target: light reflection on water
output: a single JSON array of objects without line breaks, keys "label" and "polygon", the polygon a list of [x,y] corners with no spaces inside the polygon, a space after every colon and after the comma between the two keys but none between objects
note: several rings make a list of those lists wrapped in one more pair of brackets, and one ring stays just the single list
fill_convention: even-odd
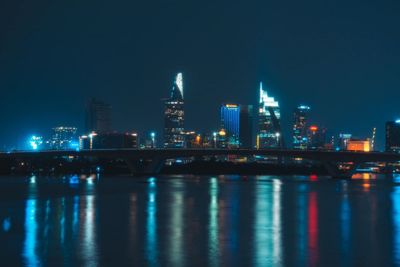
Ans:
[{"label": "light reflection on water", "polygon": [[[146,266],[346,266],[360,265],[383,266],[400,264],[400,176],[395,176],[391,179],[362,175],[350,181],[334,180],[322,177],[288,177],[266,176],[250,177],[230,176],[208,177],[183,176],[175,177],[123,178],[102,178],[90,176],[75,176],[64,179],[45,179],[33,176],[19,183],[20,190],[0,200],[0,221],[3,227],[0,231],[0,257],[11,264],[4,265],[49,266],[62,262],[67,266],[119,266],[123,265]],[[10,183],[4,183],[0,196],[4,196]]]},{"label": "light reflection on water", "polygon": [[208,237],[209,255],[208,255],[210,266],[219,266],[218,257],[219,259],[219,246],[218,237],[219,233],[218,218],[218,181],[216,177],[212,177],[209,182],[209,195],[210,199],[209,204],[209,214],[208,233]]},{"label": "light reflection on water", "polygon": [[152,177],[148,179],[148,186],[147,215],[147,225],[146,248],[146,252],[147,260],[150,266],[158,266],[158,262],[157,233],[157,214],[156,191],[157,187],[156,178]]},{"label": "light reflection on water", "polygon": [[36,219],[37,213],[37,200],[33,199],[26,200],[25,223],[25,239],[24,244],[23,255],[25,259],[26,266],[41,266],[41,262],[38,253],[38,249],[37,245],[38,241],[38,227]]},{"label": "light reflection on water", "polygon": [[[400,264],[400,184],[396,184],[393,189],[392,197],[393,207],[393,219],[394,235],[393,233],[394,238],[393,242],[394,248],[394,261],[398,264]],[[400,183],[400,175],[396,175],[392,178],[396,183]]]}]

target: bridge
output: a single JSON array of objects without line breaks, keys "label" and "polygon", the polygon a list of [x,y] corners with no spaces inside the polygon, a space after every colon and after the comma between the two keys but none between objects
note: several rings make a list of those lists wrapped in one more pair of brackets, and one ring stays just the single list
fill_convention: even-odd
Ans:
[{"label": "bridge", "polygon": [[[67,157],[91,159],[101,159],[105,160],[114,159],[125,161],[132,174],[138,171],[134,163],[139,160],[147,163],[143,173],[154,174],[159,172],[167,159],[189,158],[191,157],[198,158],[235,155],[236,156],[253,156],[272,157],[280,159],[299,158],[319,162],[324,165],[329,173],[333,177],[349,177],[360,164],[368,162],[377,162],[392,163],[400,161],[400,154],[395,153],[375,152],[326,151],[314,150],[271,149],[203,149],[103,149],[99,150],[61,151],[38,151],[36,152],[20,151],[5,153],[0,153],[0,165],[5,162],[16,161],[46,160],[50,159]],[[351,168],[345,173],[339,169],[337,164],[351,162]]]}]

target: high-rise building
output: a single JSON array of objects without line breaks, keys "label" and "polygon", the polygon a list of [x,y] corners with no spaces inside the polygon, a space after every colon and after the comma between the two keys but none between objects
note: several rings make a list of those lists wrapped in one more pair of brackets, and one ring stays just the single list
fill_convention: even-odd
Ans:
[{"label": "high-rise building", "polygon": [[183,84],[183,78],[182,73],[177,73],[176,77],[172,88],[170,97],[165,101],[164,118],[164,147],[169,148],[183,148],[185,144],[184,121],[184,107]]},{"label": "high-rise building", "polygon": [[239,147],[239,143],[240,115],[240,106],[236,104],[223,104],[221,107],[220,111],[221,119],[221,127],[225,130],[226,134],[225,138],[229,147],[233,148],[234,147]]},{"label": "high-rise building", "polygon": [[272,97],[269,97],[267,93],[263,88],[262,84],[261,82],[259,90],[260,94],[259,105],[259,110],[258,115],[259,117],[257,141],[257,148],[275,148],[283,146],[282,138],[282,134],[280,124],[280,111],[278,102]]},{"label": "high-rise building", "polygon": [[62,150],[77,149],[78,147],[77,127],[69,127],[61,126],[59,127],[52,128],[53,132],[51,139],[48,142],[49,148],[55,150]]},{"label": "high-rise building", "polygon": [[400,151],[400,120],[395,120],[397,121],[390,121],[386,123],[386,141],[385,150],[388,152],[395,152],[399,153]]},{"label": "high-rise building", "polygon": [[252,148],[253,146],[253,106],[251,105],[240,105],[239,133],[239,137],[240,147],[245,148]]},{"label": "high-rise building", "polygon": [[108,104],[101,101],[99,101],[93,98],[88,101],[86,108],[85,132],[88,133],[94,132],[99,133],[106,133],[111,132],[112,122],[111,109],[111,105]]},{"label": "high-rise building", "polygon": [[296,149],[306,149],[308,145],[307,126],[308,115],[310,108],[310,107],[303,105],[301,105],[295,109],[294,114],[293,135],[293,148]]},{"label": "high-rise building", "polygon": [[309,127],[308,132],[308,138],[309,142],[308,147],[310,149],[325,149],[326,145],[326,128],[321,128],[317,126],[313,125]]}]

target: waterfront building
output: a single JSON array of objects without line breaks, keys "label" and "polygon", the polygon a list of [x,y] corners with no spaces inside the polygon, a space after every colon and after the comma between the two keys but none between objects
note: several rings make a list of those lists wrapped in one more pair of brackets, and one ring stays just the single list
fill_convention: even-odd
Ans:
[{"label": "waterfront building", "polygon": [[79,141],[80,149],[138,149],[138,133],[98,133],[92,132],[91,134],[87,135],[80,136]]},{"label": "waterfront building", "polygon": [[326,147],[326,128],[321,128],[315,125],[313,125],[308,128],[308,138],[309,142],[308,143],[308,148],[311,149],[325,149]]},{"label": "waterfront building", "polygon": [[395,152],[400,153],[400,118],[399,120],[386,122],[386,135],[385,150],[388,152]]},{"label": "waterfront building", "polygon": [[198,148],[202,147],[202,140],[201,135],[197,133],[194,131],[189,131],[185,132],[185,147],[188,148]]},{"label": "waterfront building", "polygon": [[260,94],[259,103],[259,110],[258,115],[259,119],[258,124],[257,147],[260,148],[275,148],[283,146],[281,129],[280,124],[280,112],[279,103],[272,97],[268,96],[267,91],[263,89],[262,83],[260,83],[259,94]]},{"label": "waterfront building", "polygon": [[349,142],[352,137],[352,134],[348,134],[342,133],[340,134],[339,135],[338,146],[338,150],[346,150]]},{"label": "waterfront building", "polygon": [[293,134],[293,148],[296,149],[307,149],[308,143],[307,126],[308,116],[310,108],[310,107],[304,105],[300,105],[302,106],[297,107],[294,112]]},{"label": "waterfront building", "polygon": [[240,105],[239,132],[239,139],[240,147],[245,148],[252,148],[253,146],[253,106],[251,105]]},{"label": "waterfront building", "polygon": [[101,101],[99,101],[93,98],[88,101],[86,108],[85,129],[85,133],[95,132],[98,133],[107,133],[112,131],[111,126],[112,128],[112,117],[111,113],[112,109],[111,105],[108,104]]},{"label": "waterfront building", "polygon": [[71,127],[59,126],[61,127],[56,127],[52,129],[53,132],[51,138],[47,141],[48,145],[49,148],[53,150],[62,150],[77,149],[78,147],[77,128],[75,127]]},{"label": "waterfront building", "polygon": [[353,139],[353,138],[349,140],[347,144],[347,149],[345,150],[350,151],[367,152],[371,151],[371,140],[369,139]]},{"label": "waterfront building", "polygon": [[183,78],[182,73],[178,73],[173,84],[170,96],[164,103],[164,148],[183,148],[185,144],[184,121],[184,106],[183,83]]}]

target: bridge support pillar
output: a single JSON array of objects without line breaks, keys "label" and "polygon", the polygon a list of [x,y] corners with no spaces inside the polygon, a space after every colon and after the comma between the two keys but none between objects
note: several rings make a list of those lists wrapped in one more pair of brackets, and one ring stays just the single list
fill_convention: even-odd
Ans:
[{"label": "bridge support pillar", "polygon": [[353,177],[352,176],[359,165],[359,164],[355,162],[350,168],[349,170],[345,171],[340,170],[337,165],[339,164],[335,162],[332,162],[324,161],[323,164],[326,169],[328,173],[332,178],[341,179],[350,179]]},{"label": "bridge support pillar", "polygon": [[134,175],[138,173],[138,167],[136,162],[134,161],[136,160],[130,159],[124,159],[125,163],[126,163],[131,175]]},{"label": "bridge support pillar", "polygon": [[165,161],[165,160],[158,157],[156,157],[150,160],[152,161],[146,165],[143,171],[144,174],[156,174],[160,173],[161,170],[164,165]]},{"label": "bridge support pillar", "polygon": [[127,158],[123,160],[126,162],[126,163],[131,175],[158,174],[161,170],[164,165],[165,160],[162,159],[158,157],[156,157],[148,161],[139,159],[131,159]]}]

